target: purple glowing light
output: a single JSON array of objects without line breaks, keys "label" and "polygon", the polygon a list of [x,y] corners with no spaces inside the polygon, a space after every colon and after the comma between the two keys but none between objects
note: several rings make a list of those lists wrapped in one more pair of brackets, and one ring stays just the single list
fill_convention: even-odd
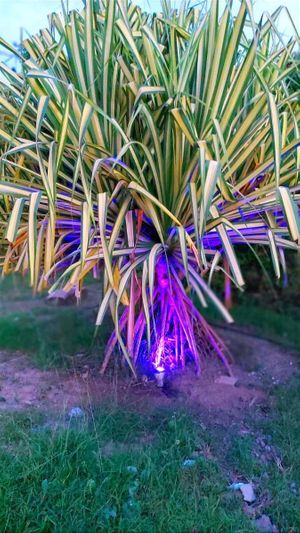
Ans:
[{"label": "purple glowing light", "polygon": [[155,353],[155,357],[154,366],[157,368],[159,368],[162,356],[164,352],[164,343],[165,345],[164,339],[162,336],[159,342],[158,347]]},{"label": "purple glowing light", "polygon": [[155,371],[159,373],[165,372],[165,370],[164,366],[160,365],[155,367]]}]

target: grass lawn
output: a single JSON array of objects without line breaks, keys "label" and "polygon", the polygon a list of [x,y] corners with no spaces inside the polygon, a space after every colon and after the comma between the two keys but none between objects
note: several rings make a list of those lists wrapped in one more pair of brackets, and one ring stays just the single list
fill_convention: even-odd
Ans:
[{"label": "grass lawn", "polygon": [[[18,276],[8,276],[0,281],[0,329],[1,333],[0,344],[0,349],[5,349],[13,351],[23,351],[30,355],[34,363],[43,368],[60,367],[66,367],[71,365],[73,356],[79,353],[92,354],[102,354],[108,334],[108,328],[104,325],[101,330],[101,334],[94,337],[97,306],[97,299],[92,295],[95,302],[94,306],[88,302],[86,306],[60,306],[45,303],[46,299],[45,294],[32,297],[32,292],[28,285],[28,281]],[[97,298],[99,298],[99,289],[98,282],[90,280],[89,287],[90,293],[97,290]]]},{"label": "grass lawn", "polygon": [[227,490],[225,477],[216,460],[199,457],[193,467],[183,467],[183,461],[189,457],[197,444],[205,445],[209,437],[186,415],[181,414],[159,413],[149,418],[132,413],[116,411],[96,414],[93,423],[83,422],[80,427],[55,430],[40,429],[41,420],[37,422],[28,415],[3,417],[1,421],[1,463],[0,486],[1,496],[0,523],[5,526],[5,531],[65,531],[83,532],[87,531],[167,532],[249,532],[249,520],[244,516],[237,496]]},{"label": "grass lawn", "polygon": [[[234,320],[233,328],[238,327],[244,328],[248,332],[256,336],[267,339],[286,347],[300,352],[299,341],[299,332],[300,310],[299,306],[272,307],[271,304],[267,306],[257,302],[254,297],[250,295],[240,296],[238,302],[230,312]],[[211,305],[203,313],[210,322],[218,325],[227,327],[224,321],[220,320],[220,316]]]},{"label": "grass lawn", "polygon": [[[282,459],[281,469],[273,462],[263,462],[254,455],[257,444],[252,436],[240,436],[223,446],[222,437],[217,428],[207,428],[201,425],[199,416],[180,412],[158,411],[147,416],[120,409],[106,408],[81,421],[69,421],[59,428],[49,427],[41,414],[29,413],[1,414],[0,461],[0,522],[3,531],[12,532],[84,532],[88,531],[115,532],[119,531],[149,533],[230,532],[234,533],[255,531],[251,521],[243,511],[240,495],[229,489],[230,477],[234,472],[254,481],[257,493],[265,502],[266,511],[283,532],[298,532],[300,528],[299,488],[300,484],[300,387],[278,392],[277,408],[271,421],[262,429],[272,436],[272,442]],[[185,467],[183,463],[189,457],[195,457],[194,465]]]}]

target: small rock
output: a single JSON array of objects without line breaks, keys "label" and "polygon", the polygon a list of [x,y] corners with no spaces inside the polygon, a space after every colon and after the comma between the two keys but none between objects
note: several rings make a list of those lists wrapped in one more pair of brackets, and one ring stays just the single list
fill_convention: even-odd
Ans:
[{"label": "small rock", "polygon": [[184,460],[184,461],[182,465],[184,467],[191,467],[195,465],[196,461],[195,459],[188,459]]},{"label": "small rock", "polygon": [[105,507],[102,512],[103,512],[103,517],[104,515],[105,520],[115,519],[117,515],[117,511],[115,507],[109,508],[110,507]]},{"label": "small rock", "polygon": [[88,369],[86,370],[81,374],[81,378],[86,381],[89,379],[90,375],[90,370]]},{"label": "small rock", "polygon": [[242,493],[244,501],[248,503],[253,503],[256,499],[256,498],[253,487],[251,483],[242,483],[240,487],[240,490]]},{"label": "small rock", "polygon": [[233,386],[237,383],[238,379],[233,376],[222,375],[215,379],[215,383],[220,384]]},{"label": "small rock", "polygon": [[243,484],[244,483],[238,482],[234,483],[232,483],[229,487],[230,489],[235,490],[239,490]]},{"label": "small rock", "polygon": [[243,507],[244,513],[251,518],[255,518],[256,514],[256,510],[253,506],[246,503],[245,503]]},{"label": "small rock", "polygon": [[242,493],[244,501],[250,504],[254,502],[256,499],[253,487],[251,483],[235,482],[229,486],[230,489],[235,490],[240,490]]},{"label": "small rock", "polygon": [[274,527],[270,519],[267,515],[264,514],[255,520],[255,525],[257,529],[260,533],[276,533],[277,529],[275,525]]},{"label": "small rock", "polygon": [[43,494],[44,493],[46,493],[48,489],[49,483],[47,479],[44,479],[41,484]]},{"label": "small rock", "polygon": [[138,470],[136,466],[132,465],[128,465],[130,466],[127,466],[127,471],[132,474],[137,474]]},{"label": "small rock", "polygon": [[84,288],[78,293],[74,287],[68,291],[62,289],[58,289],[52,292],[48,295],[46,299],[47,303],[51,304],[60,305],[73,305],[78,303],[79,296],[81,300],[87,299],[88,293],[88,289]]},{"label": "small rock", "polygon": [[80,418],[84,417],[85,413],[84,412],[80,407],[74,407],[72,408],[71,408],[68,414],[68,416],[70,419],[73,418]]},{"label": "small rock", "polygon": [[297,486],[295,482],[292,482],[290,486],[290,489],[293,494],[296,495],[298,494],[298,491]]}]

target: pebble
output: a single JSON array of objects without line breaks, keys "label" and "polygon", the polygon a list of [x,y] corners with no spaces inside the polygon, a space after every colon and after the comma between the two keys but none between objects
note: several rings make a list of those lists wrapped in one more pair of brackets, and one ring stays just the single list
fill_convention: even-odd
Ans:
[{"label": "pebble", "polygon": [[270,519],[270,517],[264,514],[255,520],[255,525],[259,533],[278,533],[278,531],[277,527],[273,525]]},{"label": "pebble", "polygon": [[194,459],[186,459],[182,464],[183,467],[191,467],[195,465],[196,464],[196,460]]},{"label": "pebble", "polygon": [[235,386],[238,380],[237,378],[233,376],[222,375],[215,379],[215,383],[220,384],[232,386]]},{"label": "pebble", "polygon": [[80,418],[84,417],[85,413],[84,412],[80,407],[74,407],[72,408],[71,408],[68,414],[68,416],[70,419],[73,418]]},{"label": "pebble", "polygon": [[229,488],[233,489],[234,490],[240,490],[243,496],[244,501],[250,504],[254,502],[256,498],[253,487],[254,486],[250,483],[245,483],[239,482],[237,483],[232,483]]},{"label": "pebble", "polygon": [[253,503],[256,499],[256,498],[253,487],[251,483],[246,483],[248,484],[243,483],[240,488],[240,490],[242,493],[244,501],[248,503]]}]

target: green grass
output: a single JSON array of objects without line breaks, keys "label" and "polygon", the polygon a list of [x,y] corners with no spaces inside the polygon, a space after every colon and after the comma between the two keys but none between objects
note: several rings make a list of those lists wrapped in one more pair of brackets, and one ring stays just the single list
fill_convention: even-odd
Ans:
[{"label": "green grass", "polygon": [[273,464],[269,472],[269,480],[265,480],[264,487],[266,491],[269,483],[271,487],[271,493],[275,503],[272,507],[272,512],[275,520],[280,521],[283,531],[287,530],[293,525],[295,532],[300,531],[300,382],[298,379],[291,387],[284,389],[279,389],[278,394],[277,413],[273,420],[266,425],[265,431],[272,435],[274,441],[281,453],[283,471],[280,470]]},{"label": "green grass", "polygon": [[32,291],[28,287],[26,279],[13,275],[5,278],[0,285],[1,296],[0,311],[0,349],[15,351],[19,350],[28,354],[37,365],[43,368],[47,368],[55,366],[69,366],[72,362],[72,357],[78,353],[93,354],[102,356],[108,333],[108,329],[105,325],[99,330],[98,335],[94,338],[95,328],[96,308],[80,306],[59,306],[45,303],[45,295],[33,298]]},{"label": "green grass", "polygon": [[68,366],[72,360],[72,356],[83,352],[87,354],[96,353],[102,355],[106,337],[105,333],[93,340],[95,329],[93,317],[76,309],[47,309],[36,307],[29,312],[14,312],[0,317],[0,325],[1,333],[0,348],[14,351],[19,350],[29,354],[35,363],[44,368],[55,366]]},{"label": "green grass", "polygon": [[[0,304],[0,310],[4,310],[7,305],[11,302],[15,301],[15,302],[27,300],[31,300],[33,296],[32,290],[29,285],[29,279],[28,275],[24,276],[17,274],[13,273],[5,276],[0,281],[0,291],[1,295]],[[41,300],[44,298],[44,294],[39,294],[35,299]]]},{"label": "green grass", "polygon": [[[233,328],[240,326],[252,333],[298,351],[299,351],[299,332],[300,308],[292,305],[283,307],[278,306],[265,305],[257,302],[253,296],[248,295],[239,298],[238,302],[231,311],[234,321]],[[211,307],[205,309],[203,313],[206,318],[214,323],[225,325],[220,319],[220,316],[215,309]]]},{"label": "green grass", "polygon": [[237,306],[233,310],[233,315],[237,324],[243,326],[248,326],[252,327],[254,331],[286,346],[299,350],[299,330],[300,308],[295,306],[275,307],[275,309],[269,306],[260,305],[251,297],[244,297]]},{"label": "green grass", "polygon": [[256,486],[257,495],[264,503],[264,512],[272,518],[273,523],[277,524],[280,531],[294,533],[300,531],[300,388],[299,380],[289,388],[280,387],[276,393],[277,407],[269,421],[258,423],[256,428],[259,434],[267,436],[266,445],[270,447],[270,451],[265,452],[265,448],[261,448],[257,439],[257,433],[253,435],[238,436],[231,440],[226,452],[225,460],[228,468],[237,473],[243,473],[244,478],[253,480]]},{"label": "green grass", "polygon": [[[183,533],[195,532],[200,533],[249,533],[254,530],[251,520],[242,512],[243,503],[239,494],[227,488],[233,479],[253,480],[258,501],[262,503],[261,512],[267,513],[282,532],[296,532],[300,530],[300,492],[296,493],[300,488],[300,398],[299,383],[288,391],[279,388],[274,416],[267,422],[257,422],[253,434],[235,437],[229,427],[230,438],[214,426],[203,429],[196,414],[163,410],[155,411],[151,414],[143,414],[106,406],[76,423],[62,418],[56,428],[39,413],[26,413],[4,414],[0,416],[0,523],[6,532],[96,532],[100,532]],[[281,469],[272,458],[266,461],[254,454],[258,447],[256,435],[271,435],[270,443],[281,461]],[[194,450],[198,450],[195,465],[183,468],[183,461],[192,456]]]},{"label": "green grass", "polygon": [[[108,410],[94,415],[94,421],[85,420],[79,426],[56,429],[43,428],[42,421],[26,415],[6,415],[1,417],[0,474],[0,522],[6,532],[87,532],[115,532],[119,531],[148,533],[229,532],[251,532],[251,523],[243,513],[239,498],[227,490],[228,481],[216,461],[200,456],[193,467],[182,467],[183,461],[190,456],[196,445],[205,443],[206,437],[188,415],[159,412],[151,416],[139,415],[132,413]],[[112,442],[113,446],[107,451],[107,444]]]}]

